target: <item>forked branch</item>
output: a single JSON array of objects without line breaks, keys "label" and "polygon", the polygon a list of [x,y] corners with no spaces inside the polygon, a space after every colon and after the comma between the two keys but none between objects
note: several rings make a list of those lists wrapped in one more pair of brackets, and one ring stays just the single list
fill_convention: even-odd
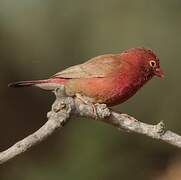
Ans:
[{"label": "forked branch", "polygon": [[124,130],[128,132],[132,132],[141,134],[145,135],[154,139],[158,139],[174,146],[181,148],[181,136],[171,131],[165,129],[164,123],[162,121],[156,125],[152,125],[141,122],[127,114],[121,114],[113,111],[107,108],[106,104],[95,104],[96,114],[94,110],[93,112],[92,104],[85,104],[76,98],[68,97],[65,95],[63,87],[61,87],[55,92],[56,96],[56,99],[52,106],[51,111],[47,114],[48,120],[40,129],[15,144],[8,149],[0,153],[0,164],[2,164],[26,151],[35,145],[39,143],[45,139],[53,133],[57,129],[63,127],[70,118],[74,115],[79,116],[90,117],[97,121],[102,121],[111,125],[115,127],[120,130]]}]

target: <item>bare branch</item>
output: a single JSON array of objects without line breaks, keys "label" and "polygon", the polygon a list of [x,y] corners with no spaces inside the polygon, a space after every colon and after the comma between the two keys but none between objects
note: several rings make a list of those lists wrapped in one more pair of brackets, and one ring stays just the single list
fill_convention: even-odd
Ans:
[{"label": "bare branch", "polygon": [[57,100],[55,102],[52,106],[52,110],[48,113],[47,112],[48,121],[38,130],[32,134],[28,136],[22,140],[18,142],[8,149],[0,153],[0,164],[2,164],[13,158],[18,155],[26,151],[32,147],[33,146],[39,143],[45,139],[53,133],[58,128],[60,128],[64,126],[64,125],[70,118],[71,111],[74,109],[74,102],[72,98],[67,97],[63,98],[62,96],[61,101]]},{"label": "bare branch", "polygon": [[[55,92],[56,96],[56,99],[52,106],[52,110],[47,114],[48,120],[40,129],[18,142],[8,149],[0,153],[0,164],[4,163],[18,155],[26,151],[33,146],[39,143],[45,139],[50,135],[58,128],[62,127],[70,118],[73,115],[88,117],[90,117],[95,120],[104,122],[114,126],[115,127],[120,130],[124,130],[128,132],[132,132],[141,134],[145,135],[154,139],[158,139],[168,143],[174,146],[181,148],[181,136],[175,133],[165,129],[164,123],[162,121],[156,125],[152,125],[141,122],[134,118],[126,114],[121,114],[113,111],[107,108],[106,104],[96,104],[94,108],[92,104],[83,104],[80,100],[71,98],[72,97],[66,97],[62,89]],[[94,109],[96,109],[96,114],[94,110]]]},{"label": "bare branch", "polygon": [[102,121],[109,124],[114,126],[120,130],[124,130],[131,133],[136,133],[145,135],[154,139],[156,139],[161,140],[170,144],[177,147],[181,148],[181,136],[169,130],[165,130],[165,125],[162,121],[155,125],[144,123],[127,114],[121,114],[108,109],[106,105],[104,104],[96,104],[96,107],[99,118],[97,119],[95,118],[95,114],[94,114],[90,105],[88,105],[76,103],[77,111],[79,115],[87,117],[91,117],[97,120]]}]

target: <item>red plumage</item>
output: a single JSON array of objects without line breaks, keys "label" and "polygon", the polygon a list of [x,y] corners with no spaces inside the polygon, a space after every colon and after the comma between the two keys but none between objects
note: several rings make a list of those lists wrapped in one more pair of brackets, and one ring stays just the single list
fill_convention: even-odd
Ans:
[{"label": "red plumage", "polygon": [[93,103],[105,103],[109,106],[124,102],[126,100],[136,93],[144,84],[154,76],[163,77],[163,73],[160,67],[160,63],[158,58],[151,50],[144,48],[133,48],[125,51],[121,53],[103,55],[93,58],[82,64],[76,65],[68,68],[55,74],[55,75],[45,80],[23,81],[12,83],[8,86],[15,87],[31,86],[33,85],[42,88],[42,89],[53,90],[59,86],[60,84],[64,84],[66,92],[69,96],[76,96],[78,95],[87,100]]}]

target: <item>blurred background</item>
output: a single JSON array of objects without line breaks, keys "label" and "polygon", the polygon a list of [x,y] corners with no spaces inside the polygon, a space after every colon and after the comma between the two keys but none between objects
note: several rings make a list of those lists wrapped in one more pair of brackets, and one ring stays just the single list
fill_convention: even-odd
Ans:
[{"label": "blurred background", "polygon": [[[180,57],[181,47],[181,4],[180,0],[151,1],[141,0],[136,1],[130,0],[94,0],[90,1],[80,0],[21,0],[17,1],[11,0],[0,0],[0,7],[0,95],[0,111],[1,117],[0,124],[0,151],[4,150],[41,127],[46,121],[46,114],[50,109],[54,99],[53,94],[35,88],[15,89],[8,88],[7,84],[11,81],[47,78],[58,71],[72,65],[83,62],[92,57],[102,54],[119,52],[128,48],[144,46],[150,48],[155,51],[161,61],[161,65],[165,73],[165,78],[162,80],[155,78],[151,81],[132,98],[124,104],[112,108],[121,112],[128,113],[142,121],[155,124],[163,119],[169,129],[181,134],[181,93],[180,75],[181,63]],[[27,152],[0,166],[0,180],[57,180],[61,179],[66,180],[97,180],[122,179],[127,180],[131,179],[138,180],[181,180],[181,154],[178,149],[167,144],[138,135],[121,132],[108,125],[85,118],[75,118],[63,128],[44,141]]]}]

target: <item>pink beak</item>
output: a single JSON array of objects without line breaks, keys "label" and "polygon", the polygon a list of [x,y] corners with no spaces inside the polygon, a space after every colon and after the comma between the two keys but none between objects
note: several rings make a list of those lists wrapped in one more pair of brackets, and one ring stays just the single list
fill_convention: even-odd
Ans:
[{"label": "pink beak", "polygon": [[157,68],[155,71],[155,75],[161,78],[165,77],[164,76],[163,70],[161,68]]}]

